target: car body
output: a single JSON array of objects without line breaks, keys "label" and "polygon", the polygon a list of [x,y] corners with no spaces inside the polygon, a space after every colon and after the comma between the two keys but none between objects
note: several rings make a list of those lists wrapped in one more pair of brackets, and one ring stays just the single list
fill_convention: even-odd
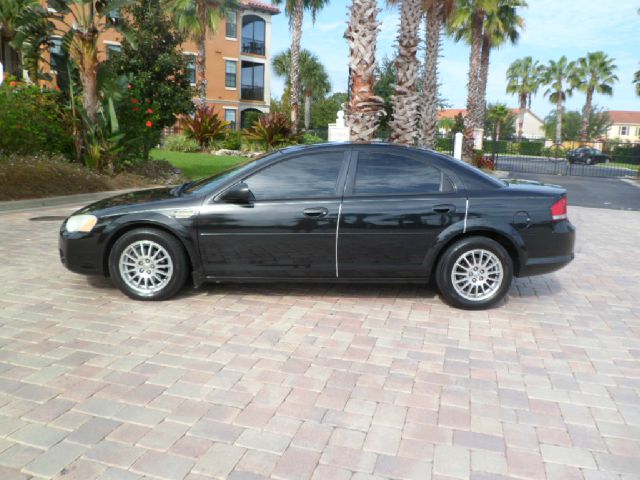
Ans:
[{"label": "car body", "polygon": [[[428,150],[385,144],[361,144],[339,143],[284,148],[218,175],[174,188],[159,188],[129,193],[98,201],[74,213],[61,225],[59,243],[61,260],[66,267],[77,273],[109,275],[126,294],[139,299],[165,299],[177,293],[190,273],[196,286],[208,281],[423,282],[435,280],[446,301],[463,308],[482,308],[494,304],[507,293],[512,277],[549,273],[572,261],[575,229],[566,216],[566,191],[559,187],[525,182],[503,182],[459,160]],[[489,281],[468,264],[484,265],[501,284],[485,295],[479,295],[480,281]],[[468,277],[465,289],[477,289],[475,294],[454,288],[464,299],[444,292],[462,271]],[[157,282],[157,289],[147,285],[147,276]],[[467,255],[466,264],[455,253]]]},{"label": "car body", "polygon": [[575,149],[567,151],[567,160],[571,163],[583,163],[587,165],[593,165],[599,163],[607,163],[611,161],[611,157],[599,150],[588,146],[585,146]]}]

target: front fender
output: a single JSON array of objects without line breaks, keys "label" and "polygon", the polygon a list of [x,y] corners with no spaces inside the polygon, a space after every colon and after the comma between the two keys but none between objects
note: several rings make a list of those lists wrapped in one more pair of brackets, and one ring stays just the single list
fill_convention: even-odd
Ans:
[{"label": "front fender", "polygon": [[480,220],[468,219],[466,223],[466,229],[464,222],[457,222],[444,229],[435,239],[428,250],[425,259],[425,266],[430,277],[439,257],[450,244],[462,237],[474,235],[487,235],[493,237],[498,237],[508,242],[513,248],[517,256],[517,263],[516,267],[518,272],[526,263],[528,256],[524,240],[517,230],[511,224],[498,224],[488,225]]},{"label": "front fender", "polygon": [[145,212],[126,214],[112,221],[103,229],[99,243],[102,247],[102,257],[104,261],[104,274],[108,272],[107,264],[109,251],[115,242],[124,232],[136,228],[156,228],[167,231],[177,237],[185,248],[189,257],[194,273],[194,278],[201,269],[201,263],[197,243],[194,238],[196,213],[189,217],[177,216],[175,211],[161,212]]}]

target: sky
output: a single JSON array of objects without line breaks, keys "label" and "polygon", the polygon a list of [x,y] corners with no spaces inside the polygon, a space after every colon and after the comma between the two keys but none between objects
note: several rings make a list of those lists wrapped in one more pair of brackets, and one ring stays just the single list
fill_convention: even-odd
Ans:
[{"label": "sky", "polygon": [[[639,0],[528,0],[528,7],[521,10],[520,14],[525,20],[525,28],[517,44],[504,46],[492,51],[487,92],[487,102],[502,102],[511,107],[517,107],[517,97],[505,93],[507,67],[516,59],[529,56],[545,64],[551,59],[557,59],[565,54],[570,61],[600,49],[615,59],[619,80],[614,86],[613,97],[596,95],[594,103],[608,110],[640,110],[640,97],[636,96],[632,80],[635,71],[640,69],[640,16],[637,12],[640,7]],[[348,20],[349,0],[333,0],[318,14],[314,25],[310,15],[306,14],[303,30],[302,47],[316,54],[325,66],[330,77],[333,92],[346,91],[348,71],[348,46],[343,36]],[[468,69],[469,46],[445,38],[439,68],[442,96],[452,108],[464,108],[466,104],[466,88]],[[379,0],[381,28],[378,36],[377,59],[393,56],[399,20],[399,11]],[[273,18],[272,53],[276,54],[290,47],[289,19],[282,13]],[[532,100],[532,111],[540,117],[546,116],[554,107],[544,95],[543,87]],[[575,91],[567,103],[568,110],[581,110],[585,95]],[[284,79],[273,75],[271,81],[272,95],[278,97],[283,93]],[[422,44],[419,56],[423,55]]]}]

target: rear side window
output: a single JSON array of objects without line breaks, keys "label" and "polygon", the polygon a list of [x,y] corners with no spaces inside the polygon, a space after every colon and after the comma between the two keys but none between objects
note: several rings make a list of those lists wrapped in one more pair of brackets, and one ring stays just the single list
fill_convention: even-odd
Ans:
[{"label": "rear side window", "polygon": [[257,200],[301,198],[313,198],[332,197],[336,195],[337,182],[342,165],[344,156],[343,152],[327,152],[327,153],[307,155],[282,161],[259,172],[249,177],[245,181]]},{"label": "rear side window", "polygon": [[360,152],[358,157],[354,190],[355,195],[397,195],[426,194],[452,192],[454,187],[450,179],[439,169],[431,165],[429,161],[415,158],[377,153]]}]

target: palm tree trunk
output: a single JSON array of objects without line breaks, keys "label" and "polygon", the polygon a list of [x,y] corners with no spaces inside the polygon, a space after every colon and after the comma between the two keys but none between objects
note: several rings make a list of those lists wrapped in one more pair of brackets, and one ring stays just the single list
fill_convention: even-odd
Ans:
[{"label": "palm tree trunk", "polygon": [[418,113],[417,104],[418,99],[417,90],[417,84],[419,65],[417,58],[417,50],[419,41],[418,31],[422,15],[421,0],[402,0],[400,28],[398,38],[398,56],[396,60],[396,82],[391,99],[393,111],[393,117],[389,123],[390,131],[390,142],[413,145],[418,135],[417,128]]},{"label": "palm tree trunk", "polygon": [[426,20],[426,34],[425,41],[426,45],[425,58],[423,96],[421,122],[421,131],[422,135],[421,142],[422,146],[427,148],[434,149],[436,145],[437,119],[437,93],[438,89],[437,78],[438,57],[440,49],[440,32],[442,23],[441,10],[441,3],[437,2],[427,13]]},{"label": "palm tree trunk", "polygon": [[491,44],[490,40],[485,36],[483,39],[481,53],[481,61],[478,90],[479,88],[477,110],[478,115],[476,127],[483,129],[486,117],[486,91],[490,60]]},{"label": "palm tree trunk", "polygon": [[523,130],[525,114],[527,107],[527,94],[520,94],[519,96],[520,102],[519,106],[518,127],[518,132],[517,137],[521,140],[523,136]]},{"label": "palm tree trunk", "polygon": [[196,61],[197,63],[196,69],[197,73],[197,90],[199,97],[199,106],[202,107],[206,106],[207,100],[207,90],[206,67],[206,35],[203,35],[203,37],[198,43],[198,53]]},{"label": "palm tree trunk", "polygon": [[582,119],[581,138],[581,142],[586,142],[588,139],[588,134],[589,124],[591,113],[592,107],[593,89],[588,89],[586,96],[586,101],[583,110]]},{"label": "palm tree trunk", "polygon": [[558,97],[556,109],[556,125],[555,140],[556,146],[560,147],[562,144],[562,125],[563,107],[563,103],[560,92],[557,92]]},{"label": "palm tree trunk", "polygon": [[479,9],[474,12],[472,21],[471,42],[471,49],[469,59],[468,86],[467,109],[467,113],[464,120],[463,155],[463,159],[468,162],[472,162],[474,141],[474,128],[476,127],[478,114],[477,110],[479,89],[479,76],[481,64],[482,30],[484,13]]},{"label": "palm tree trunk", "polygon": [[496,122],[496,131],[495,138],[496,142],[499,141],[500,138],[501,122],[502,121],[498,120]]},{"label": "palm tree trunk", "polygon": [[303,0],[295,0],[292,16],[291,31],[292,35],[291,52],[291,70],[290,74],[291,84],[291,96],[290,98],[292,126],[294,134],[298,131],[300,85],[300,53],[303,19],[304,5]]},{"label": "palm tree trunk", "polygon": [[312,99],[310,94],[305,94],[304,101],[304,122],[305,130],[309,130],[310,128],[311,114],[311,105]]},{"label": "palm tree trunk", "polygon": [[350,77],[349,94],[350,94],[346,117],[347,123],[351,130],[351,140],[355,142],[367,142],[372,140],[378,125],[380,117],[384,115],[384,99],[374,95],[376,39],[379,26],[377,15],[380,11],[377,7],[376,0],[353,0],[350,11],[350,20],[346,31],[344,35],[348,42],[350,51],[349,61]]}]

